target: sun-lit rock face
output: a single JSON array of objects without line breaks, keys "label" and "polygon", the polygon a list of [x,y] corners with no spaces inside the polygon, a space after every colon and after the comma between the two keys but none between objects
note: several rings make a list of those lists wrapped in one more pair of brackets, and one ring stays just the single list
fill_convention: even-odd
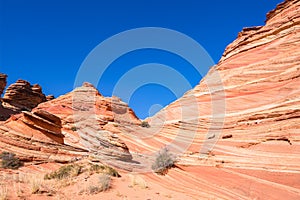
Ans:
[{"label": "sun-lit rock face", "polygon": [[[127,169],[124,163],[133,163],[138,167],[142,167],[143,162],[152,164],[142,155],[154,153],[166,145],[173,152],[178,153],[176,168],[171,169],[166,176],[158,176],[148,172],[141,175],[151,186],[156,186],[155,196],[164,189],[185,195],[184,199],[285,199],[298,200],[300,196],[300,53],[300,0],[287,0],[267,15],[266,25],[243,29],[235,41],[228,46],[218,64],[212,67],[206,76],[196,87],[149,119],[150,127],[142,127],[141,122],[129,107],[117,97],[105,98],[91,84],[87,83],[67,94],[40,104],[30,112],[25,110],[20,114],[14,115],[8,120],[0,123],[0,149],[15,153],[24,160],[46,162],[70,162],[91,155],[113,163],[119,163],[115,166]],[[115,190],[111,190],[104,193],[112,198],[116,196]],[[161,199],[170,199],[167,195]]]},{"label": "sun-lit rock face", "polygon": [[140,124],[140,120],[136,116],[132,110],[123,102],[120,99],[103,97],[97,90],[95,87],[88,83],[84,83],[82,87],[75,88],[72,92],[52,100],[39,105],[35,110],[43,109],[57,116],[59,116],[62,121],[63,130],[66,134],[65,142],[69,144],[78,144],[91,151],[97,154],[105,156],[114,156],[121,160],[131,160],[132,158],[126,145],[123,141],[121,141],[115,133],[119,132],[117,128],[120,125],[136,125]]},{"label": "sun-lit rock face", "polygon": [[[177,170],[170,173],[170,177],[162,185],[166,186],[172,182],[172,178],[181,180],[176,187],[181,188],[191,188],[191,192],[197,193],[196,185],[202,198],[212,195],[216,198],[225,199],[299,199],[300,193],[300,179],[300,24],[300,2],[296,0],[287,0],[268,14],[265,26],[250,28],[246,28],[239,34],[237,39],[227,47],[219,63],[210,70],[205,78],[192,90],[188,92],[181,98],[168,106],[150,119],[152,128],[159,126],[163,127],[155,138],[145,141],[145,145],[160,148],[167,144],[172,144],[176,147],[187,146],[187,150],[183,150],[184,156],[180,157],[179,165],[184,165],[184,172]],[[129,149],[134,148],[136,144],[128,143]],[[180,144],[177,137],[181,137]]]},{"label": "sun-lit rock face", "polygon": [[[238,34],[238,38],[227,47],[219,63],[212,68],[204,79],[192,90],[188,92],[181,98],[168,106],[151,119],[152,123],[162,121],[166,123],[162,133],[171,132],[181,127],[186,127],[188,131],[195,131],[199,140],[196,145],[202,145],[200,139],[204,140],[210,136],[208,133],[214,124],[214,119],[225,123],[214,127],[220,129],[220,135],[216,135],[219,144],[230,144],[231,148],[236,146],[236,150],[250,146],[269,148],[274,143],[285,146],[294,152],[298,146],[300,135],[298,123],[300,118],[300,50],[300,1],[289,0],[281,4],[267,15],[266,26],[247,28]],[[217,151],[217,146],[212,151]]]},{"label": "sun-lit rock face", "polygon": [[133,124],[139,124],[140,122],[131,109],[119,99],[113,98],[104,98],[92,85],[84,84],[83,86],[75,89],[71,92],[56,99],[46,102],[40,104],[30,112],[25,110],[20,114],[11,116],[11,118],[0,125],[0,146],[2,150],[10,151],[14,152],[24,160],[29,161],[43,161],[68,162],[76,158],[81,158],[82,156],[93,155],[98,156],[106,161],[110,160],[130,161],[132,157],[126,144],[118,138],[114,131],[118,131],[115,126],[122,122],[128,125]]},{"label": "sun-lit rock face", "polygon": [[32,85],[28,82],[23,80],[18,80],[17,82],[9,86],[6,90],[5,94],[3,98],[3,107],[4,107],[11,110],[19,112],[20,111],[25,110],[29,111],[34,108],[39,104],[46,101],[46,97],[42,92],[42,87],[37,84]]}]

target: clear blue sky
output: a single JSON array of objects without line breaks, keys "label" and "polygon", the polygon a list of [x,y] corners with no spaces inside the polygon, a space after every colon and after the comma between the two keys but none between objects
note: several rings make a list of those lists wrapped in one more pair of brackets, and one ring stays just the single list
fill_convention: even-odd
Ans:
[{"label": "clear blue sky", "polygon": [[[234,40],[243,27],[263,25],[266,13],[283,0],[164,0],[154,0],[150,1],[142,0],[37,0],[0,0],[0,72],[8,74],[8,85],[19,79],[24,79],[41,85],[45,94],[53,94],[57,97],[72,90],[76,74],[81,64],[90,51],[102,41],[115,34],[129,29],[141,27],[162,27],[172,29],[183,33],[191,37],[203,46],[216,63],[219,60],[226,46]],[[185,74],[185,75],[193,87],[200,81],[201,77],[195,74],[189,63],[177,56],[167,52],[158,50],[140,50],[121,57],[112,64],[97,87],[104,96],[111,96],[114,85],[120,76],[134,66],[153,62],[165,64]],[[168,88],[153,84],[139,88],[132,96],[129,104],[136,112],[139,117],[144,118],[148,116],[149,108],[156,103],[164,106],[177,99]]]}]

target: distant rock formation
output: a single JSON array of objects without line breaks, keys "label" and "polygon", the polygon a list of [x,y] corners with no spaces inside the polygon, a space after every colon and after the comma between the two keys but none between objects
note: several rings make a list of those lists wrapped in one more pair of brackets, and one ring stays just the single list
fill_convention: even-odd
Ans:
[{"label": "distant rock formation", "polygon": [[[17,113],[9,109],[3,107],[2,104],[2,98],[0,98],[0,121],[3,121],[7,119],[13,114]],[[7,76],[6,74],[0,73],[0,97],[1,97],[3,93],[7,83],[6,78],[7,80]]]},{"label": "distant rock formation", "polygon": [[2,95],[7,83],[7,81],[6,83],[7,75],[0,73],[0,97]]},{"label": "distant rock formation", "polygon": [[55,99],[54,95],[47,95],[46,98],[47,102],[48,101]]}]

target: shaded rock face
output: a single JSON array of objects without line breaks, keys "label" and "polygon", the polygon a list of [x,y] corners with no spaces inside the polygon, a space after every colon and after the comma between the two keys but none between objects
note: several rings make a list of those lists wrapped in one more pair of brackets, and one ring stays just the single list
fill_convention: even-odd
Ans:
[{"label": "shaded rock face", "polygon": [[[15,112],[9,109],[3,107],[2,104],[2,98],[0,98],[0,121],[3,121],[7,119],[13,114],[15,114]],[[0,73],[0,97],[1,97],[3,93],[7,83],[6,78],[7,80],[7,75]]]},{"label": "shaded rock face", "polygon": [[14,111],[18,111],[27,110],[29,111],[35,107],[39,104],[46,101],[46,96],[42,93],[42,89],[38,84],[32,85],[31,86],[29,82],[22,80],[18,80],[17,82],[13,84],[8,87],[5,94],[3,98],[3,106]]},{"label": "shaded rock face", "polygon": [[0,73],[0,97],[2,95],[7,83],[7,81],[6,83],[7,75]]},{"label": "shaded rock face", "polygon": [[47,95],[46,98],[47,102],[48,101],[55,99],[54,95]]}]

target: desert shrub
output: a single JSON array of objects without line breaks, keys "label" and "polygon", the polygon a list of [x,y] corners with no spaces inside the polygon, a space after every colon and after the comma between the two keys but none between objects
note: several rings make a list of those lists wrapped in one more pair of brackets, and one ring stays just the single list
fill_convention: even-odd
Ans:
[{"label": "desert shrub", "polygon": [[96,194],[100,192],[101,192],[101,187],[100,187],[97,185],[90,185],[88,188],[88,193],[91,194]]},{"label": "desert shrub", "polygon": [[42,178],[34,177],[35,176],[31,177],[30,178],[29,180],[31,192],[33,194],[38,194],[40,192],[43,182]]},{"label": "desert shrub", "polygon": [[0,200],[8,200],[8,190],[6,186],[0,186]]},{"label": "desert shrub", "polygon": [[98,173],[102,173],[115,177],[121,177],[119,173],[113,168],[109,166],[105,165],[100,165],[94,164],[92,165],[91,165],[89,169],[90,173],[94,173],[92,172]]},{"label": "desert shrub", "polygon": [[111,179],[109,175],[107,174],[101,174],[98,179],[98,183],[97,184],[93,184],[89,186],[88,186],[87,190],[86,190],[88,194],[98,194],[100,192],[108,190],[110,187]]},{"label": "desert shrub", "polygon": [[139,186],[141,189],[145,189],[148,188],[148,184],[147,183],[142,177],[135,174],[129,174],[130,179],[131,181],[131,185],[130,183],[129,187]]},{"label": "desert shrub", "polygon": [[15,154],[10,152],[2,152],[0,155],[1,162],[1,166],[2,168],[13,169],[17,169],[22,166],[22,162],[18,159],[20,158],[15,157]]},{"label": "desert shrub", "polygon": [[78,176],[82,171],[82,167],[81,166],[76,164],[72,164],[72,165],[63,166],[57,170],[49,174],[46,174],[44,177],[44,179],[49,179],[47,180],[54,179],[63,179],[65,178]]},{"label": "desert shrub", "polygon": [[167,148],[165,148],[160,151],[155,160],[155,161],[152,166],[152,170],[156,173],[160,175],[163,175],[167,173],[168,169],[169,169],[174,166],[175,161],[175,157],[171,154]]},{"label": "desert shrub", "polygon": [[148,122],[146,121],[142,121],[141,124],[142,127],[149,128],[150,126]]},{"label": "desert shrub", "polygon": [[[98,183],[95,184],[95,183],[91,185],[86,189],[88,190],[85,190],[88,194],[97,194],[104,191],[108,190],[110,187],[111,178],[110,177],[108,174],[102,174],[99,176]],[[81,194],[85,191],[83,190],[83,191],[80,192]]]},{"label": "desert shrub", "polygon": [[103,174],[99,176],[99,182],[101,185],[101,191],[105,191],[109,189],[110,187],[111,179],[109,175],[107,174]]}]

